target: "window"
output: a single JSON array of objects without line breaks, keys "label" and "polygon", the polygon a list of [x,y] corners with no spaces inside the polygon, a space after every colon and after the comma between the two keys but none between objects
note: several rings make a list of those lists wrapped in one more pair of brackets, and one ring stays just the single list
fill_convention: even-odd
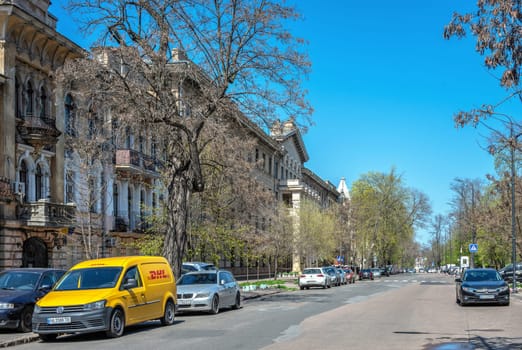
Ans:
[{"label": "window", "polygon": [[65,99],[65,105],[64,103],[65,112],[64,116],[65,130],[68,135],[72,136],[76,136],[75,131],[75,107],[74,102],[71,95],[69,94],[68,94]]},{"label": "window", "polygon": [[97,204],[96,191],[97,193],[96,179],[94,178],[90,178],[89,181],[89,200],[90,212],[92,213],[96,213],[97,211]]},{"label": "window", "polygon": [[36,167],[35,178],[35,179],[36,200],[43,199],[44,192],[43,188],[44,184],[43,177],[42,169],[39,163]]},{"label": "window", "polygon": [[48,117],[47,108],[47,95],[45,90],[43,86],[40,91],[40,118],[46,118]]},{"label": "window", "polygon": [[75,202],[74,197],[74,174],[71,170],[67,170],[66,173],[66,191],[65,195],[67,203],[71,203]]},{"label": "window", "polygon": [[27,116],[32,116],[34,111],[34,91],[31,83],[30,80],[27,84],[25,94],[25,99],[24,104],[25,102],[25,111]]},{"label": "window", "polygon": [[18,119],[19,118],[21,117],[20,101],[21,90],[20,85],[18,78],[15,78],[15,115]]},{"label": "window", "polygon": [[19,182],[24,184],[24,190],[22,191],[23,197],[25,202],[28,202],[27,194],[27,190],[29,185],[28,171],[27,166],[25,161],[22,161],[20,165],[19,176]]},{"label": "window", "polygon": [[119,214],[119,206],[118,201],[119,203],[119,198],[118,185],[115,183],[113,186],[113,214],[114,216],[118,216]]},{"label": "window", "polygon": [[137,266],[135,266],[128,269],[123,278],[122,284],[123,283],[124,284],[128,283],[129,280],[132,279],[136,280],[138,286],[142,286],[142,284],[139,272]]}]

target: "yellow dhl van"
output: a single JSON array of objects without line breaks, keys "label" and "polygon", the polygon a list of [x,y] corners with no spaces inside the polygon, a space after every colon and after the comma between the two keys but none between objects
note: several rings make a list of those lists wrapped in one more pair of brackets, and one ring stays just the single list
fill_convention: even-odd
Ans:
[{"label": "yellow dhl van", "polygon": [[175,279],[170,266],[166,259],[162,257],[140,256],[127,256],[84,261],[72,267],[57,283],[52,290],[35,305],[33,316],[33,332],[37,333],[43,341],[53,340],[60,334],[84,333],[105,331],[108,337],[118,337],[123,334],[125,326],[159,318],[163,325],[173,325],[177,306]]}]

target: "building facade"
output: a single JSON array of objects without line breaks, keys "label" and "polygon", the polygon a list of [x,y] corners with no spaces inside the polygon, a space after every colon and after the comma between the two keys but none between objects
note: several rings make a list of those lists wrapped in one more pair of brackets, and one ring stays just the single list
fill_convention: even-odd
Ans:
[{"label": "building facade", "polygon": [[64,118],[63,95],[57,91],[53,75],[54,71],[68,60],[82,55],[82,49],[56,31],[57,19],[48,12],[49,1],[12,0],[0,2],[0,193],[0,268],[16,266],[59,266],[66,238],[65,234],[74,224],[75,208],[73,204],[66,204],[64,196],[64,140],[62,134]]},{"label": "building facade", "polygon": [[[44,267],[49,266],[66,268],[87,257],[133,254],[137,252],[123,243],[139,237],[146,229],[146,217],[160,205],[163,195],[160,182],[161,164],[161,140],[156,140],[151,133],[127,129],[110,132],[119,138],[110,138],[110,157],[86,162],[85,155],[66,141],[80,136],[79,130],[81,123],[77,109],[80,102],[58,86],[54,78],[55,71],[67,61],[85,55],[80,47],[56,31],[57,18],[48,12],[50,2],[46,0],[12,0],[0,3],[0,262],[0,268],[20,266]],[[330,183],[322,179],[304,166],[309,158],[302,137],[294,120],[275,123],[268,133],[245,118],[243,125],[256,141],[255,160],[261,165],[255,177],[280,201],[286,203],[296,220],[296,231],[299,203],[305,198],[313,200],[324,209],[339,199],[339,191]],[[94,122],[114,128],[119,126],[107,115],[96,115]],[[294,253],[292,270],[300,271],[300,257]],[[88,235],[90,248],[85,248]],[[87,132],[92,128],[89,120]]]}]

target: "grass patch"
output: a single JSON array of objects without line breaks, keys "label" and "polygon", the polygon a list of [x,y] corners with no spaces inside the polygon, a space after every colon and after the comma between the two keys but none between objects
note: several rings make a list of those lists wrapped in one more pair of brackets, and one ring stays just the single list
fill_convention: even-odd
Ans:
[{"label": "grass patch", "polygon": [[297,290],[297,288],[292,287],[285,285],[289,283],[297,284],[297,280],[290,280],[292,281],[285,280],[281,280],[275,279],[277,280],[263,280],[248,282],[249,281],[240,283],[240,287],[250,286],[254,285],[259,288],[262,284],[263,285],[269,288],[275,288],[288,291]]},{"label": "grass patch", "polygon": [[284,285],[286,281],[282,280],[255,280],[257,281],[247,282],[249,281],[240,283],[240,285],[241,287],[249,285],[254,285],[258,286],[263,285],[271,286]]}]

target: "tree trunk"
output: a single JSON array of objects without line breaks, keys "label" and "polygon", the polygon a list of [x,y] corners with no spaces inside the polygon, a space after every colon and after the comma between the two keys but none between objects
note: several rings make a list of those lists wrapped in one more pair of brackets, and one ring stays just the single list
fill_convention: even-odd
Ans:
[{"label": "tree trunk", "polygon": [[181,268],[187,245],[187,225],[189,213],[189,201],[191,193],[189,182],[183,175],[179,176],[174,176],[172,180],[168,195],[167,204],[168,213],[167,216],[167,230],[163,250],[163,255],[169,262],[177,279],[181,274]]}]

